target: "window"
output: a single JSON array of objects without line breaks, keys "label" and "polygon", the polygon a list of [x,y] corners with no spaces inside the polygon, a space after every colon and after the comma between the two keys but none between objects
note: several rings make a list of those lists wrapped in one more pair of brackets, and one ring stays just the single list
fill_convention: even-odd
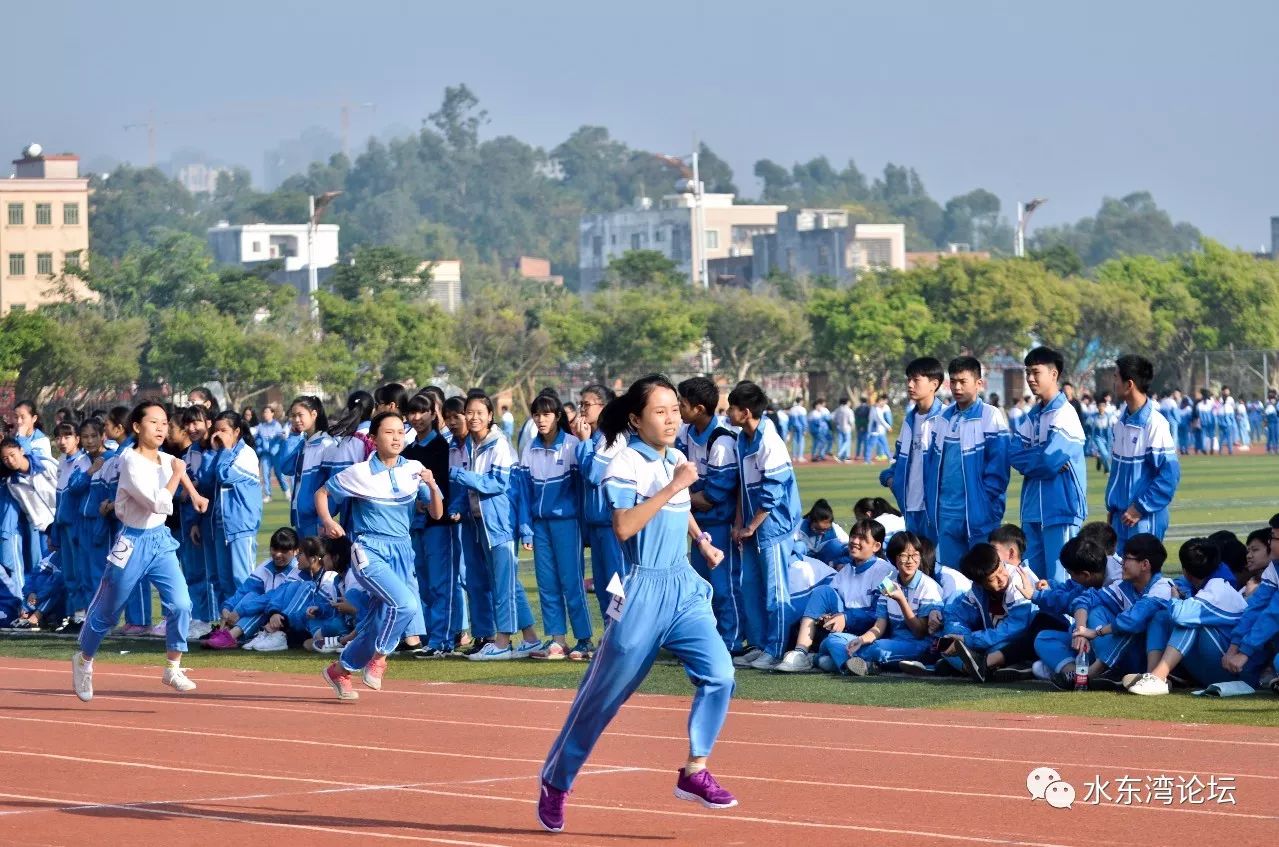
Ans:
[{"label": "window", "polygon": [[718,249],[719,245],[719,234],[718,230],[708,230],[705,231],[705,245],[707,249]]},{"label": "window", "polygon": [[665,239],[665,234],[663,229],[656,230],[654,238],[657,243],[662,243]]},{"label": "window", "polygon": [[252,254],[255,255],[261,252],[261,245],[260,241],[252,241]]},{"label": "window", "polygon": [[24,224],[24,205],[21,203],[10,203],[8,206],[8,225],[19,226]]},{"label": "window", "polygon": [[631,235],[631,250],[640,250],[643,245],[643,235],[639,233],[635,233]]},{"label": "window", "polygon": [[12,303],[10,307],[11,312],[25,312],[27,307],[25,303]]},{"label": "window", "polygon": [[78,203],[67,203],[63,205],[63,224],[70,226],[79,225],[80,220],[79,207]]},{"label": "window", "polygon": [[53,253],[37,253],[37,267],[36,271],[37,275],[48,276],[53,276]]},{"label": "window", "polygon": [[36,203],[35,208],[36,219],[35,221],[36,225],[51,225],[52,219],[52,205],[48,203]]},{"label": "window", "polygon": [[79,251],[65,254],[64,260],[64,264],[67,271],[72,271],[80,268],[80,255]]},{"label": "window", "polygon": [[9,253],[9,272],[10,276],[18,277],[25,276],[25,254],[21,253]]}]

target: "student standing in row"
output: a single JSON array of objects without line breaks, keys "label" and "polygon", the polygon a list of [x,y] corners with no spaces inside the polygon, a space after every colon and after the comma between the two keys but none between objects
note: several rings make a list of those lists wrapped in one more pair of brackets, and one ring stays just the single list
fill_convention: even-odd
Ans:
[{"label": "student standing in row", "polygon": [[1024,358],[1028,386],[1037,400],[1035,405],[1020,419],[1009,448],[1010,465],[1024,475],[1020,508],[1022,527],[1027,540],[1024,558],[1038,578],[1060,583],[1068,578],[1059,560],[1062,545],[1077,534],[1087,515],[1085,445],[1081,421],[1057,385],[1065,363],[1060,353],[1042,346],[1033,349]]},{"label": "student standing in row", "polygon": [[1105,501],[1111,524],[1118,535],[1117,552],[1124,553],[1126,539],[1140,533],[1150,533],[1161,541],[1169,525],[1169,507],[1180,481],[1180,467],[1176,445],[1167,422],[1149,399],[1148,394],[1154,371],[1152,363],[1139,355],[1125,355],[1115,363],[1115,393],[1124,403],[1122,414],[1114,426],[1112,440],[1112,471],[1107,482]]},{"label": "student standing in row", "polygon": [[174,509],[173,496],[181,484],[200,513],[210,505],[196,490],[186,474],[184,461],[159,451],[168,431],[168,418],[162,405],[146,400],[134,408],[128,419],[129,430],[136,443],[123,449],[119,457],[120,472],[113,508],[122,528],[113,541],[106,562],[106,571],[91,603],[79,638],[80,650],[72,657],[73,689],[82,702],[93,698],[92,670],[94,656],[139,582],[145,579],[158,587],[166,617],[166,665],[161,682],[182,693],[196,688],[180,666],[181,654],[186,651],[191,604],[176,552],[179,544],[164,522]]},{"label": "student standing in row", "polygon": [[324,456],[337,441],[328,433],[329,424],[322,402],[315,396],[305,395],[295,398],[290,406],[290,418],[294,431],[304,439],[293,469],[291,496],[291,522],[302,538],[318,536],[320,522],[315,503],[315,493],[328,480],[323,464]]},{"label": "student standing in row", "polygon": [[609,463],[625,446],[620,440],[607,445],[599,428],[599,417],[605,405],[614,398],[614,392],[602,385],[592,384],[581,390],[579,406],[580,412],[573,432],[579,439],[577,460],[583,483],[583,506],[588,544],[591,550],[592,585],[603,615],[609,603],[608,587],[615,576],[620,580],[623,575],[624,567],[620,545],[612,528],[611,510],[602,487],[603,477]]},{"label": "student standing in row", "polygon": [[[328,431],[333,441],[324,451],[321,467],[324,482],[330,479],[346,468],[363,461],[369,456],[371,449],[368,433],[375,403],[373,395],[367,391],[359,390],[350,394],[342,414],[330,426]],[[349,507],[343,506],[337,521],[345,526],[349,523]],[[324,515],[319,510],[318,499],[315,506],[322,524]]]},{"label": "student standing in row", "polygon": [[81,447],[78,429],[73,423],[65,422],[55,425],[55,438],[62,456],[58,463],[57,500],[51,542],[59,551],[59,564],[66,587],[68,612],[86,611],[92,590],[87,580],[85,553],[81,548],[81,539],[77,530],[84,498],[88,491],[89,478],[87,472],[93,461]]},{"label": "student standing in row", "polygon": [[941,363],[933,357],[921,357],[911,361],[906,368],[907,393],[912,405],[906,413],[896,446],[894,463],[880,474],[880,483],[892,490],[904,517],[906,529],[920,537],[935,538],[935,533],[929,521],[926,506],[925,491],[933,481],[925,475],[926,455],[933,438],[933,432],[944,406],[936,395],[945,376]]},{"label": "student standing in row", "polygon": [[236,594],[240,586],[257,565],[257,534],[261,524],[263,500],[258,458],[254,448],[253,436],[238,413],[229,410],[220,413],[214,418],[210,432],[210,442],[215,452],[210,458],[217,495],[214,511],[214,548],[219,601],[223,603]]},{"label": "student standing in row", "polygon": [[285,427],[276,417],[276,410],[273,404],[267,404],[262,411],[262,421],[252,428],[260,460],[260,472],[264,502],[269,503],[271,499],[271,476],[274,474],[284,497],[288,498],[290,494],[289,485],[286,478],[281,472],[276,460],[286,441]]},{"label": "student standing in row", "polygon": [[[24,453],[33,455],[52,463],[52,445],[49,438],[41,429],[41,421],[33,403],[29,401],[19,401],[14,408],[15,431],[13,435]],[[23,551],[25,572],[32,572],[46,553],[46,535],[32,525],[24,512],[20,517],[20,531],[23,535],[24,541]]]}]

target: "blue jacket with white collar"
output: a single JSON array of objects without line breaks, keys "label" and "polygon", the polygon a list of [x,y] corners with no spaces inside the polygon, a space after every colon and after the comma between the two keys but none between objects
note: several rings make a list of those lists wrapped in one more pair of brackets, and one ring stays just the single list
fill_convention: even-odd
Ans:
[{"label": "blue jacket with white collar", "polygon": [[[909,482],[911,464],[924,462],[933,437],[933,430],[944,409],[944,404],[935,396],[928,412],[921,414],[913,407],[907,411],[897,442],[893,463],[880,474],[880,484],[890,488],[903,514],[910,511],[907,487]],[[924,491],[920,492],[926,503],[926,490],[935,482],[928,477],[926,469],[923,475]],[[914,449],[917,440],[918,450]]]},{"label": "blue jacket with white collar", "polygon": [[579,516],[580,492],[580,476],[577,466],[577,448],[579,439],[558,429],[556,436],[550,447],[545,444],[540,435],[536,435],[523,446],[519,464],[514,470],[520,539],[525,543],[531,543],[533,535],[532,521],[551,519],[575,519]]},{"label": "blue jacket with white collar", "polygon": [[1112,468],[1107,484],[1105,502],[1109,512],[1122,512],[1135,505],[1144,517],[1166,511],[1174,497],[1181,476],[1176,441],[1166,420],[1149,398],[1146,402],[1136,413],[1130,413],[1125,406],[1112,431]]},{"label": "blue jacket with white collar", "polygon": [[739,477],[736,452],[737,444],[736,434],[723,418],[715,417],[701,433],[688,424],[681,426],[675,445],[698,468],[699,478],[690,488],[690,493],[700,493],[713,505],[709,511],[695,512],[695,517],[700,526],[731,524],[735,517],[737,492]]},{"label": "blue jacket with white collar", "polygon": [[460,450],[455,450],[451,460],[455,459],[460,463],[450,468],[451,496],[450,513],[474,517],[477,510],[490,548],[514,541],[515,509],[511,490],[511,480],[515,457],[509,442],[497,427],[493,427],[478,446],[468,434]]},{"label": "blue jacket with white collar", "polygon": [[1067,400],[1063,391],[1046,404],[1038,402],[1018,420],[1009,449],[1010,465],[1024,475],[1020,512],[1022,521],[1050,526],[1082,524],[1087,515],[1085,445],[1083,428],[1075,409]]},{"label": "blue jacket with white collar", "polygon": [[969,538],[984,538],[1001,523],[1005,510],[1009,473],[1007,454],[1009,438],[1008,426],[1002,411],[978,399],[963,411],[955,403],[948,406],[934,423],[933,438],[927,453],[924,471],[929,484],[926,488],[926,507],[931,526],[938,527],[944,447],[947,439],[957,439],[961,450],[966,518]]}]

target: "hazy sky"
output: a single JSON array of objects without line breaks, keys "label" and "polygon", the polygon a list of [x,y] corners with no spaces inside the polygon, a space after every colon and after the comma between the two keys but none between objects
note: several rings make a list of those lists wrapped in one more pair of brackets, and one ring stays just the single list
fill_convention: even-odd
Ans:
[{"label": "hazy sky", "polygon": [[1017,198],[1049,197],[1035,221],[1045,225],[1094,213],[1103,197],[1149,188],[1160,205],[1232,245],[1255,249],[1269,242],[1269,216],[1279,212],[1276,148],[1279,5],[1270,0],[1054,3],[854,0],[698,2],[588,0],[486,3],[223,0],[217,3],[63,0],[56,4],[5,4],[7,91],[0,119],[0,149],[16,155],[32,139],[53,150],[146,163],[146,132],[121,127],[156,113],[158,160],[191,146],[261,172],[263,151],[315,124],[338,132],[338,100],[372,101],[377,110],[352,114],[356,144],[388,127],[415,127],[438,106],[444,86],[465,81],[491,115],[486,134],[513,134],[549,149],[582,124],[606,125],[617,139],[648,149],[682,153],[698,136],[729,161],[747,194],[758,191],[752,163],[765,156],[786,165],[824,153],[838,167],[851,157],[870,175],[889,161],[915,166],[938,202],[978,186],[996,192],[1010,217]]}]

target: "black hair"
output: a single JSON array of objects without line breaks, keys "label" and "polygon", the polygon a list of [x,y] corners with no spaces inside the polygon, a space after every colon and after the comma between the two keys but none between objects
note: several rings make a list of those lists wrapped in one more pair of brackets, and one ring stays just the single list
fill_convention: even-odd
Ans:
[{"label": "black hair", "polygon": [[407,410],[408,393],[401,383],[388,383],[377,388],[374,394],[375,406],[394,405],[397,410],[402,413]]},{"label": "black hair", "polygon": [[248,426],[253,426],[259,422],[259,416],[256,410],[251,406],[245,406],[241,411],[241,416]]},{"label": "black hair", "polygon": [[471,402],[482,402],[489,412],[491,417],[495,412],[495,407],[491,398],[483,389],[477,388],[473,388],[468,390],[465,396],[465,405],[469,406]]},{"label": "black hair", "polygon": [[0,441],[0,450],[11,447],[25,453],[25,451],[20,443],[16,438],[10,435],[5,435]]},{"label": "black hair", "polygon": [[754,419],[760,419],[769,406],[769,398],[760,386],[753,382],[743,381],[737,384],[729,394],[728,401],[729,405],[748,411]]},{"label": "black hair", "polygon": [[438,420],[440,403],[433,392],[422,391],[407,400],[407,412],[427,415],[427,426],[429,431],[435,431],[438,427]]},{"label": "black hair", "polygon": [[294,398],[289,407],[290,411],[294,406],[300,405],[316,415],[314,432],[328,432],[329,425],[323,402],[315,395],[301,395]]},{"label": "black hair", "polygon": [[702,406],[709,415],[714,415],[719,403],[719,390],[714,381],[707,377],[699,376],[683,380],[677,387],[678,395],[687,402],[690,407]]},{"label": "black hair", "polygon": [[114,426],[122,428],[126,430],[126,437],[131,434],[130,419],[131,415],[131,411],[129,407],[121,405],[117,405],[109,409],[103,421]]},{"label": "black hair", "polygon": [[1029,351],[1023,359],[1023,363],[1026,368],[1042,365],[1053,367],[1057,372],[1059,376],[1064,373],[1065,362],[1061,353],[1045,346],[1038,346]]},{"label": "black hair", "polygon": [[841,396],[838,401],[840,405],[849,404],[851,399],[847,396]]},{"label": "black hair", "polygon": [[1272,515],[1268,522],[1269,527],[1272,529],[1279,529],[1279,513],[1274,514],[1276,515]]},{"label": "black hair", "polygon": [[804,517],[810,521],[817,520],[822,521],[827,520],[834,521],[834,513],[832,508],[827,500],[823,498],[819,498],[814,503]]},{"label": "black hair", "polygon": [[272,533],[269,543],[270,549],[275,550],[298,550],[300,543],[299,537],[296,530],[291,527],[280,527]]},{"label": "black hair", "polygon": [[184,426],[190,423],[203,420],[207,423],[212,421],[213,416],[207,408],[199,404],[195,404],[187,407],[181,411],[181,423]]},{"label": "black hair", "polygon": [[951,378],[963,373],[973,373],[977,379],[982,378],[982,366],[977,358],[970,356],[959,356],[952,359],[947,366],[947,371]]},{"label": "black hair", "polygon": [[394,418],[400,421],[400,427],[403,431],[404,417],[399,411],[390,410],[377,413],[371,420],[369,434],[370,439],[375,438],[378,431],[384,421],[390,418]]},{"label": "black hair", "polygon": [[919,546],[918,548],[921,555],[921,562],[920,569],[924,571],[928,576],[935,578],[936,564],[936,545],[931,539],[926,536],[918,536]]},{"label": "black hair", "polygon": [[886,531],[883,525],[877,521],[863,518],[855,522],[849,529],[849,536],[850,540],[854,537],[868,536],[874,541],[883,546],[886,534]]},{"label": "black hair", "polygon": [[333,561],[335,573],[345,574],[351,565],[352,551],[352,543],[348,537],[344,536],[336,538],[324,538],[322,542],[325,554]]},{"label": "black hair", "polygon": [[998,543],[1016,545],[1019,555],[1025,556],[1027,545],[1027,539],[1021,528],[1014,524],[1008,523],[997,528],[989,534],[988,540],[992,545]]},{"label": "black hair", "polygon": [[1218,567],[1222,562],[1221,551],[1209,538],[1197,537],[1188,540],[1182,544],[1178,552],[1178,556],[1183,572],[1197,580],[1206,580]]},{"label": "black hair", "polygon": [[590,395],[596,396],[602,402],[605,404],[616,398],[616,393],[611,389],[599,383],[590,383],[579,391],[579,396]]},{"label": "black hair", "polygon": [[872,519],[885,514],[895,515],[900,517],[901,513],[885,498],[878,496],[874,497],[863,497],[856,501],[853,507],[853,514],[860,518]]},{"label": "black hair", "polygon": [[220,421],[226,421],[233,429],[237,429],[241,440],[251,449],[256,449],[251,429],[238,412],[229,409],[219,413],[214,416],[210,430]]},{"label": "black hair", "polygon": [[650,374],[632,383],[625,393],[608,402],[602,411],[598,420],[599,430],[604,434],[606,446],[612,446],[619,436],[631,429],[630,419],[632,415],[641,416],[651,394],[655,389],[664,388],[676,394],[676,388],[666,376],[659,374]]},{"label": "black hair", "polygon": [[444,391],[439,387],[435,385],[427,385],[420,389],[416,396],[430,396],[435,400],[437,409],[442,408],[445,402],[446,398]]},{"label": "black hair", "polygon": [[1131,556],[1139,560],[1148,560],[1151,565],[1152,573],[1160,573],[1167,558],[1167,550],[1157,537],[1149,533],[1140,533],[1129,538],[1126,545],[1125,556]]},{"label": "black hair", "polygon": [[208,400],[209,404],[207,408],[213,414],[219,413],[219,405],[217,400],[209,389],[201,386],[192,389],[188,394],[188,399],[192,404],[196,404],[196,399],[197,395]]},{"label": "black hair", "polygon": [[[126,430],[127,435],[134,435],[134,427],[140,424],[145,416],[147,410],[151,408],[159,408],[163,411],[164,407],[162,403],[152,400],[144,400],[135,405],[128,415]],[[114,408],[111,412],[115,412]]]},{"label": "black hair", "polygon": [[941,362],[934,357],[926,356],[913,359],[906,367],[905,372],[908,379],[918,376],[934,380],[940,385],[945,380],[945,373]]},{"label": "black hair", "polygon": [[1108,554],[1103,546],[1095,539],[1078,535],[1068,540],[1062,547],[1059,556],[1063,568],[1069,573],[1081,573],[1100,574],[1106,571]]},{"label": "black hair", "polygon": [[53,434],[55,438],[70,435],[78,437],[78,430],[73,422],[65,420],[55,425]]},{"label": "black hair", "polygon": [[316,536],[308,536],[300,540],[297,547],[299,555],[304,556],[311,560],[315,560],[322,559],[325,551],[323,542],[321,538]]},{"label": "black hair", "polygon": [[921,570],[922,566],[923,552],[921,545],[920,537],[910,531],[906,530],[897,533],[888,541],[887,556],[889,562],[896,566],[898,557],[909,547],[919,552],[921,556]]},{"label": "black hair", "polygon": [[960,559],[958,566],[963,575],[973,582],[982,582],[1002,566],[997,552],[993,546],[987,543],[977,543],[970,548]]},{"label": "black hair", "polygon": [[1095,540],[1105,549],[1108,555],[1113,555],[1117,547],[1118,535],[1110,523],[1103,521],[1095,521],[1085,524],[1079,531],[1078,536]]},{"label": "black hair", "polygon": [[1122,382],[1131,381],[1140,394],[1148,394],[1154,375],[1154,367],[1150,360],[1136,354],[1128,354],[1118,358],[1115,364],[1116,372]]},{"label": "black hair", "polygon": [[446,399],[442,408],[442,414],[446,415],[453,414],[464,414],[466,402],[462,396],[454,396]]},{"label": "black hair", "polygon": [[1218,550],[1220,561],[1228,566],[1234,573],[1246,569],[1247,546],[1231,533],[1231,538],[1223,539],[1216,539],[1210,536],[1208,540]]},{"label": "black hair", "polygon": [[374,396],[367,391],[357,390],[349,395],[343,411],[331,424],[328,429],[329,434],[336,438],[344,438],[353,435],[357,430],[360,424],[371,419],[374,406]]},{"label": "black hair", "polygon": [[556,424],[561,431],[568,432],[569,422],[564,405],[560,400],[557,393],[548,389],[541,392],[533,399],[529,406],[530,416],[547,413],[555,414]]},{"label": "black hair", "polygon": [[42,422],[41,417],[33,402],[29,400],[21,400],[14,404],[14,411],[25,407],[34,419],[34,429],[42,429]]},{"label": "black hair", "polygon": [[102,424],[100,420],[91,417],[80,422],[77,429],[79,433],[88,428],[95,431],[100,439],[102,436]]},{"label": "black hair", "polygon": [[1272,536],[1272,530],[1268,527],[1258,529],[1251,532],[1247,537],[1246,544],[1250,544],[1256,541],[1269,548]]}]

